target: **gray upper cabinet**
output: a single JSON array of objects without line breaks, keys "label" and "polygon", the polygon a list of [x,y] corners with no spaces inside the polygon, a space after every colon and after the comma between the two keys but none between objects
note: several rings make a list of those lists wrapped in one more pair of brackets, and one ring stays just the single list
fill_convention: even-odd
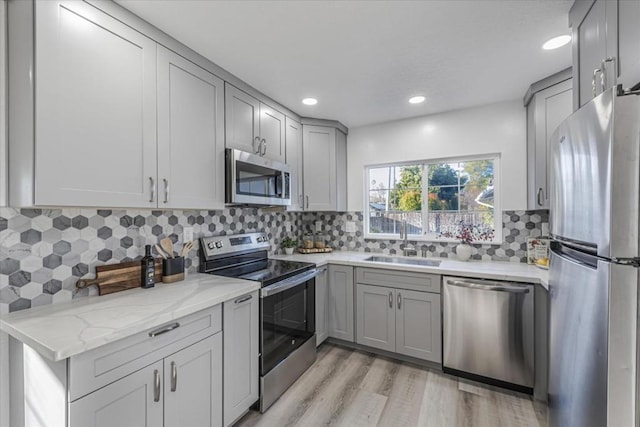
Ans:
[{"label": "gray upper cabinet", "polygon": [[226,82],[225,87],[225,99],[226,147],[260,155],[284,163],[286,155],[285,150],[285,115],[261,102],[257,99]]},{"label": "gray upper cabinet", "polygon": [[573,112],[572,104],[573,98],[572,79],[569,78],[549,86],[534,93],[529,100],[527,107],[527,147],[528,169],[528,190],[527,207],[532,210],[549,208],[549,192],[550,188],[549,175],[549,141],[551,136],[560,123]]},{"label": "gray upper cabinet", "polygon": [[[14,92],[10,100],[10,187],[11,206],[48,205],[156,207],[152,194],[156,181],[156,42],[84,2],[64,1],[28,2],[9,3],[10,21],[17,23],[9,28],[10,58],[10,86]],[[29,77],[36,64],[33,80]]]},{"label": "gray upper cabinet", "polygon": [[285,121],[286,133],[286,162],[291,171],[291,205],[286,208],[290,211],[300,211],[304,210],[303,177],[303,156],[302,133],[302,125],[293,119],[286,117]]},{"label": "gray upper cabinet", "polygon": [[[224,206],[224,100],[222,80],[86,2],[62,0],[41,2],[11,2],[8,9],[13,23],[8,37],[11,46],[10,77],[14,95],[10,99],[10,194],[12,206],[74,206],[209,209],[218,209]],[[35,69],[34,79],[30,79],[31,69]]]},{"label": "gray upper cabinet", "polygon": [[255,154],[259,154],[260,137],[259,139],[260,127],[260,102],[253,97],[225,82],[225,112],[226,148],[234,148],[243,151]]},{"label": "gray upper cabinet", "polygon": [[222,208],[224,204],[224,108],[223,81],[205,70],[162,46],[158,46],[158,181],[159,185],[158,206],[163,208],[208,209]]},{"label": "gray upper cabinet", "polygon": [[330,265],[328,270],[329,274],[329,337],[354,342],[354,270],[352,266]]},{"label": "gray upper cabinet", "polygon": [[346,211],[346,188],[346,135],[337,128],[325,126],[303,125],[303,161],[304,195],[305,210],[318,211]]},{"label": "gray upper cabinet", "polygon": [[621,84],[623,89],[637,89],[640,82],[640,29],[640,2],[633,0],[576,0],[570,10],[569,19],[572,30],[573,44],[574,91],[573,100],[574,111],[594,98],[594,93],[599,94],[605,89]]}]

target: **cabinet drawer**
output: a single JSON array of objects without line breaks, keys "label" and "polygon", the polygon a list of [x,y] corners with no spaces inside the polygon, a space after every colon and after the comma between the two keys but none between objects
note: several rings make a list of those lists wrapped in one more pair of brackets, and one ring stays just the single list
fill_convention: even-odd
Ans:
[{"label": "cabinet drawer", "polygon": [[367,268],[356,268],[356,279],[357,283],[361,283],[396,288],[435,293],[440,293],[441,276],[434,274],[406,272],[394,270]]},{"label": "cabinet drawer", "polygon": [[[69,358],[69,379],[70,401],[73,401],[91,392],[175,352],[222,330],[222,309],[220,304],[215,306],[137,334],[73,357]],[[167,329],[177,324],[180,326],[151,337],[151,332],[157,332]]]}]

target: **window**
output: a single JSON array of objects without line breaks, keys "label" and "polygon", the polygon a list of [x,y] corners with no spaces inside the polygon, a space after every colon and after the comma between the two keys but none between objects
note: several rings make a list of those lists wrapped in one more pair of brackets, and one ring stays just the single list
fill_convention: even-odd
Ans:
[{"label": "window", "polygon": [[365,216],[366,238],[398,239],[402,221],[406,219],[409,237],[414,239],[442,241],[454,240],[440,237],[441,233],[456,232],[462,223],[477,226],[481,231],[494,230],[494,242],[501,240],[501,212],[499,208],[498,155],[473,158],[426,161],[391,165],[369,166],[365,168],[366,187],[365,192]]}]

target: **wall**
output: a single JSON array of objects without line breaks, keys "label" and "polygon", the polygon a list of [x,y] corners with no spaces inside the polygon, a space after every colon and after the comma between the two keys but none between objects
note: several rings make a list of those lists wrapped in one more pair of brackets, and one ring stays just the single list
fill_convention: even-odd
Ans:
[{"label": "wall", "polygon": [[[304,229],[300,231],[299,239],[305,233],[315,231],[315,222],[320,221],[322,230],[317,234],[325,236],[330,246],[338,250],[378,253],[389,255],[402,255],[404,244],[400,239],[396,240],[365,239],[363,233],[363,212],[332,213],[328,212],[312,212],[303,214],[297,222],[302,224]],[[472,254],[473,260],[494,261],[527,262],[527,238],[544,236],[548,234],[548,211],[544,210],[537,211],[502,211],[502,229],[503,241],[500,245],[486,244],[474,244]],[[408,240],[412,245],[417,248],[419,257],[423,249],[429,257],[450,258],[455,258],[455,249],[458,243],[444,242],[420,242]],[[357,229],[356,233],[346,232],[346,221],[354,222]]]},{"label": "wall", "polygon": [[[261,231],[268,234],[273,250],[277,248],[283,236],[290,234],[288,230],[300,228],[298,221],[299,215],[252,208],[229,208],[219,211],[98,210],[94,209],[24,209],[0,208],[0,314],[46,304],[68,301],[75,297],[97,293],[96,286],[80,290],[74,287],[80,277],[94,277],[96,265],[128,261],[141,258],[146,244],[154,244],[166,236],[178,243],[175,247],[180,250],[184,226],[193,227],[194,238],[219,234],[235,234]],[[197,271],[199,246],[197,240],[194,249],[189,252],[185,262],[189,272]]]},{"label": "wall", "polygon": [[350,129],[347,144],[348,156],[348,211],[362,211],[363,207],[364,166],[375,164],[423,159],[429,159],[497,153],[501,153],[501,160],[502,210],[526,210],[526,112],[520,100],[438,114]]}]

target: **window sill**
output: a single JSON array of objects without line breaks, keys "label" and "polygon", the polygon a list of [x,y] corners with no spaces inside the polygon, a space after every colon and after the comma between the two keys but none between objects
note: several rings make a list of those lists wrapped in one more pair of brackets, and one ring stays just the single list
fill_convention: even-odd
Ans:
[{"label": "window sill", "polygon": [[[440,243],[451,243],[458,244],[461,242],[455,239],[437,238],[431,236],[419,235],[409,235],[407,240],[411,242]],[[376,234],[364,233],[364,240],[386,240],[403,241],[405,238],[400,238],[398,234]],[[496,235],[492,241],[476,241],[472,242],[472,245],[494,245],[501,246],[503,242],[501,235]]]}]

